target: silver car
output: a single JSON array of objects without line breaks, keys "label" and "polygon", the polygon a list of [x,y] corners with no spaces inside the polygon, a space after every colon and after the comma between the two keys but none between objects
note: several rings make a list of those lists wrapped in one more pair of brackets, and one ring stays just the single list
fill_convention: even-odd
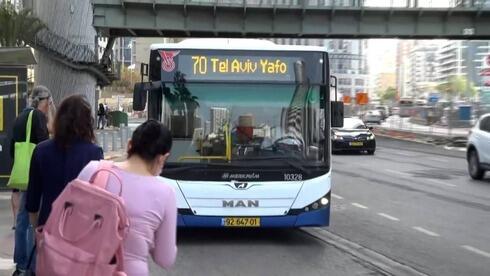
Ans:
[{"label": "silver car", "polygon": [[380,111],[376,110],[370,110],[365,113],[363,117],[363,121],[366,123],[372,123],[381,124],[383,117]]}]

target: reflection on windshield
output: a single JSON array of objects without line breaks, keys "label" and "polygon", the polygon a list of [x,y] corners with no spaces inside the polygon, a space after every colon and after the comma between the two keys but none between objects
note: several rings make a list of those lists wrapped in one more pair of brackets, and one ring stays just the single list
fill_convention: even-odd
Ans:
[{"label": "reflection on windshield", "polygon": [[303,160],[318,161],[323,160],[323,149],[320,128],[321,115],[320,108],[320,86],[299,85],[188,83],[181,81],[170,84],[166,84],[167,90],[164,94],[162,105],[162,121],[170,126],[174,140],[170,162],[215,163],[230,163],[247,160],[264,160],[282,157],[295,157]]}]

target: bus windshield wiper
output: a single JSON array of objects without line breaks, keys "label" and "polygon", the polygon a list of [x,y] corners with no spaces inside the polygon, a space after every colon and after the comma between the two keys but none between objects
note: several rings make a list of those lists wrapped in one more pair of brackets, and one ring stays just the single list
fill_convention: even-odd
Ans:
[{"label": "bus windshield wiper", "polygon": [[233,160],[242,161],[252,161],[273,160],[278,160],[282,161],[286,163],[292,167],[304,173],[309,174],[311,173],[309,169],[305,167],[302,163],[304,160],[294,156],[270,156],[266,157],[252,157],[236,159]]},{"label": "bus windshield wiper", "polygon": [[202,163],[196,164],[194,163],[180,164],[176,163],[179,165],[173,167],[174,163],[168,167],[164,168],[165,173],[166,172],[173,173],[186,171],[196,169],[220,168],[246,167],[248,165],[244,164],[240,164],[220,163]]}]

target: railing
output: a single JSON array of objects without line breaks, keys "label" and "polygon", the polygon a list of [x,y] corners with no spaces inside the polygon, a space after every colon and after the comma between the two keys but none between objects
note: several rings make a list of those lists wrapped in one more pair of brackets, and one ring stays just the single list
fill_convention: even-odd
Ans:
[{"label": "railing", "polygon": [[31,43],[33,47],[42,47],[51,51],[59,55],[64,57],[70,61],[76,63],[93,64],[98,62],[97,54],[94,52],[93,48],[88,45],[76,44],[72,42],[61,36],[55,34],[47,29],[44,29],[37,33],[35,39]]},{"label": "railing", "polygon": [[114,68],[118,68],[114,62],[110,60],[99,63],[98,58],[98,54],[94,50],[93,45],[73,43],[67,39],[52,32],[48,29],[43,29],[36,34],[35,38],[31,41],[29,41],[30,46],[48,53],[53,56],[58,60],[75,70],[80,70],[87,71],[95,75],[100,85],[108,85],[113,80],[118,78],[119,72]]},{"label": "railing", "polygon": [[302,0],[222,0],[165,0],[163,1],[156,1],[156,2],[176,4],[182,3],[183,4],[214,4],[218,5],[222,4],[241,5],[245,5],[250,7],[257,6],[263,7],[278,6],[318,7],[362,7],[385,8],[453,8],[457,7],[462,8],[490,8],[490,0],[449,0],[445,1],[435,0]]}]

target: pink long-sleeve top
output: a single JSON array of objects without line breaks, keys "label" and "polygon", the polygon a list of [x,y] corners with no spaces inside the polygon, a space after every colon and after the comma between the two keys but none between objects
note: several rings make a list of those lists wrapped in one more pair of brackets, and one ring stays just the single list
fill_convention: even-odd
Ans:
[{"label": "pink long-sleeve top", "polygon": [[[116,165],[112,167],[122,180],[123,189],[122,194],[130,224],[129,231],[124,243],[124,261],[125,271],[128,276],[144,276],[149,275],[147,259],[149,254],[158,265],[166,269],[170,268],[174,264],[177,252],[176,241],[176,230],[177,214],[175,192],[172,187],[167,185],[156,177],[150,176],[144,176],[131,173],[117,167]],[[87,182],[99,166],[99,161],[91,161],[80,173],[79,178]],[[120,188],[119,183],[114,176],[110,176],[107,189],[114,193],[119,193]]]}]

